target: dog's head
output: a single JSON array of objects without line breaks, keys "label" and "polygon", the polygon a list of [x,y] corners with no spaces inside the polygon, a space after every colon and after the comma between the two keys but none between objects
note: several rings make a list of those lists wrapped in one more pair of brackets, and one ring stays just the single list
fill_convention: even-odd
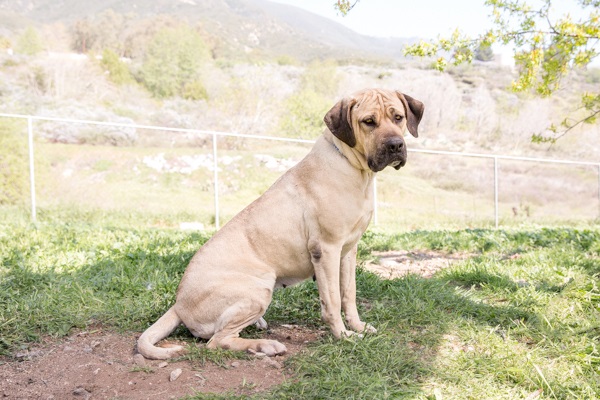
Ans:
[{"label": "dog's head", "polygon": [[407,157],[406,145],[404,139],[404,133],[407,129],[414,137],[418,136],[418,125],[421,120],[424,109],[423,103],[409,96],[399,92],[379,89],[370,89],[359,92],[348,98],[342,99],[326,114],[324,121],[332,134],[364,157],[367,161],[368,167],[374,172],[378,172],[384,169],[388,165],[398,169],[405,165]]}]

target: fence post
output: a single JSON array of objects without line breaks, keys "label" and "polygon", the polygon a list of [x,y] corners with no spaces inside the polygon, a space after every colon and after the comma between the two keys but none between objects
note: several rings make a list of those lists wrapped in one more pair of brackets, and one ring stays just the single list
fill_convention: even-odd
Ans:
[{"label": "fence post", "polygon": [[213,133],[213,158],[214,166],[213,164],[214,172],[214,197],[215,219],[215,227],[217,231],[220,228],[219,203],[219,194],[218,171],[218,163],[217,140],[217,134]]},{"label": "fence post", "polygon": [[37,222],[36,202],[35,179],[34,160],[33,135],[33,125],[32,116],[27,116],[28,130],[29,163],[30,183],[31,207],[31,214],[32,222],[35,223]]},{"label": "fence post", "polygon": [[498,185],[498,157],[494,157],[494,193],[495,215],[495,228],[497,229],[499,226],[499,207],[498,194],[499,190]]}]

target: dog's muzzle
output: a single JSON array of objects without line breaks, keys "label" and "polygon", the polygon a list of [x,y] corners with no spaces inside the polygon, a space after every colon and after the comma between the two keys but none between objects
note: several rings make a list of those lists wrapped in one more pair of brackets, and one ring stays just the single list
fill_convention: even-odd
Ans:
[{"label": "dog's muzzle", "polygon": [[371,170],[375,172],[379,172],[388,166],[391,166],[397,170],[406,165],[407,155],[406,146],[403,138],[396,136],[383,141],[380,145],[374,157],[368,159],[368,165]]}]

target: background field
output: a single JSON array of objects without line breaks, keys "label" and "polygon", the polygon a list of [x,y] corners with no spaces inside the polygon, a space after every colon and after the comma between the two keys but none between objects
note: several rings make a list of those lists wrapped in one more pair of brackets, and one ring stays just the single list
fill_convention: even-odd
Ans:
[{"label": "background field", "polygon": [[[81,215],[101,211],[107,214],[131,215],[131,221],[140,226],[190,226],[212,229],[215,223],[214,166],[211,136],[148,131],[137,129],[137,146],[117,146],[53,143],[38,139],[35,144],[36,199],[40,221],[68,210],[76,211]],[[489,227],[494,225],[494,159],[410,152],[408,165],[400,171],[385,170],[377,176],[377,228],[393,232],[427,228]],[[516,226],[524,224],[547,224],[592,225],[597,221],[600,210],[598,168],[594,166],[560,165],[526,161],[498,160],[499,221],[502,226]],[[218,137],[218,153],[219,217],[221,225],[261,194],[280,176],[310,150],[311,144],[297,144],[250,138]],[[24,157],[20,161],[17,185],[20,189],[20,203],[9,208],[20,212],[25,219],[29,204],[28,167]],[[22,136],[18,145],[27,148]]]}]

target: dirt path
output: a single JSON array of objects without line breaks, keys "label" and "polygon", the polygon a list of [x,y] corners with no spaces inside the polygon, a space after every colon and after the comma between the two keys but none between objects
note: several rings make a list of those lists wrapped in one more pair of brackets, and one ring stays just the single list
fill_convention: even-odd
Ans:
[{"label": "dirt path", "polygon": [[[265,337],[278,340],[285,344],[290,352],[284,356],[225,361],[221,366],[209,362],[201,366],[188,361],[166,362],[145,360],[135,357],[134,351],[137,338],[134,334],[122,335],[101,328],[75,334],[61,340],[50,340],[34,345],[27,351],[18,352],[12,357],[0,357],[0,398],[13,399],[84,399],[176,399],[199,392],[206,393],[222,393],[251,394],[264,391],[283,382],[291,377],[284,367],[285,360],[305,348],[307,344],[317,340],[328,333],[300,326],[283,325],[270,328]],[[451,255],[428,252],[388,252],[374,254],[380,261],[367,263],[366,268],[389,280],[412,272],[427,277],[467,255]],[[176,380],[171,379],[181,370]]]},{"label": "dirt path", "polygon": [[[27,351],[17,353],[13,359],[0,359],[0,398],[17,399],[105,399],[109,398],[130,399],[175,399],[198,392],[213,393],[231,392],[241,394],[260,392],[283,382],[289,377],[283,365],[288,357],[299,352],[308,343],[317,340],[325,333],[298,326],[285,325],[272,328],[266,336],[280,341],[286,345],[289,351],[285,356],[257,358],[249,360],[228,360],[221,366],[208,362],[201,366],[188,361],[166,362],[147,360],[134,355],[136,336],[119,334],[102,330],[78,333],[58,342],[50,341],[33,346]],[[179,369],[182,373],[174,380],[170,377],[177,374]]]}]

